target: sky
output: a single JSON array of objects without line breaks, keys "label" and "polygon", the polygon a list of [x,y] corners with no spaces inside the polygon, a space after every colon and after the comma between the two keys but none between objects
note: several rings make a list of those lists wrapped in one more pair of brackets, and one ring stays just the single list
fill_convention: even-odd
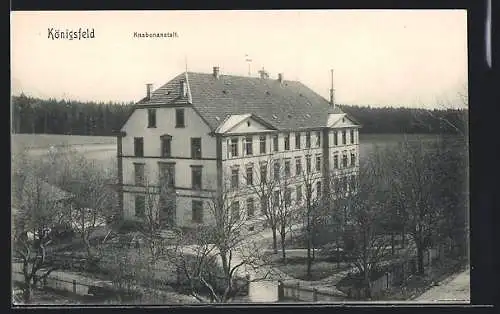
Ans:
[{"label": "sky", "polygon": [[[11,85],[13,94],[24,93],[35,97],[95,101],[135,102],[145,96],[147,82],[158,88],[188,67],[188,71],[211,73],[214,66],[219,66],[221,74],[248,76],[258,76],[258,70],[264,68],[273,80],[282,72],[285,80],[298,80],[328,99],[332,81],[330,70],[334,70],[333,80],[336,103],[356,105],[422,107],[433,108],[438,103],[457,103],[467,84],[467,18],[465,10],[307,10],[299,11],[278,10],[274,11],[41,11],[34,12],[20,11],[11,12]],[[49,39],[49,28],[63,30],[93,29],[96,37],[80,40]],[[177,33],[178,38],[134,38],[134,32]]]}]

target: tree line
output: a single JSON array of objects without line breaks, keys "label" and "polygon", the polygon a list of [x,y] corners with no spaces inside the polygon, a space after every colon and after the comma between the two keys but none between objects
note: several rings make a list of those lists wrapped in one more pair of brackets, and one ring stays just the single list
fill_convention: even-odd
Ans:
[{"label": "tree line", "polygon": [[[133,103],[101,102],[85,102],[70,100],[42,99],[22,95],[12,97],[12,133],[54,134],[110,136],[122,126],[132,109]],[[361,133],[409,133],[422,134],[431,133],[464,134],[467,127],[467,111],[455,109],[436,109],[432,110],[400,107],[396,108],[389,107],[379,108],[364,106],[341,105],[342,110],[352,116],[363,125]]]},{"label": "tree line", "polygon": [[42,99],[22,95],[12,97],[12,109],[11,107],[12,120],[11,124],[13,133],[54,134],[77,135],[110,136],[116,131],[119,130],[131,111],[132,103],[100,102],[85,102],[70,100]]}]

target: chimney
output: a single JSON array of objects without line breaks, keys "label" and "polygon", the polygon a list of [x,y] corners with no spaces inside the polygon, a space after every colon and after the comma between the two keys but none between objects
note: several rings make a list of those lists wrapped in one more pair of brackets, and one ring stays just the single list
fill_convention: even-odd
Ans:
[{"label": "chimney", "polygon": [[152,90],[153,84],[149,83],[147,84],[146,85],[147,90],[146,93],[146,97],[148,100],[151,99]]},{"label": "chimney", "polygon": [[283,73],[279,73],[278,76],[278,80],[280,84],[283,83]]},{"label": "chimney", "polygon": [[180,94],[182,97],[186,97],[187,95],[187,85],[185,80],[181,80],[180,83]]},{"label": "chimney", "polygon": [[216,79],[220,78],[219,77],[219,67],[215,66],[213,68],[213,75],[215,78]]}]

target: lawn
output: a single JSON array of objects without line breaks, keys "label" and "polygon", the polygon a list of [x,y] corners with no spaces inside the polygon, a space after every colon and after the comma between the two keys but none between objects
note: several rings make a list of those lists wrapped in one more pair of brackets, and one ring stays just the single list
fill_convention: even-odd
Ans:
[{"label": "lawn", "polygon": [[349,264],[345,262],[338,262],[329,260],[329,258],[316,255],[311,267],[311,278],[307,274],[307,258],[303,251],[301,255],[296,252],[287,253],[286,263],[284,263],[281,257],[281,253],[272,256],[270,260],[272,265],[281,271],[294,278],[302,280],[313,281],[318,281],[332,276],[338,273],[349,269]]},{"label": "lawn", "polygon": [[11,139],[12,145],[16,147],[47,148],[51,146],[71,145],[108,144],[116,144],[116,137],[106,136],[90,136],[70,135],[48,134],[12,134]]}]

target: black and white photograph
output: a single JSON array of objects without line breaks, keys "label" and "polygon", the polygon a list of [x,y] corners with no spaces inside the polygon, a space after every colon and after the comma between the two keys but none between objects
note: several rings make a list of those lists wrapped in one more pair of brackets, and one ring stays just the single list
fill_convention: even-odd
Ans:
[{"label": "black and white photograph", "polygon": [[467,10],[317,10],[185,11],[12,11],[10,15],[11,35],[11,266],[12,305],[86,305],[301,304],[362,304],[470,304],[469,169]]}]

